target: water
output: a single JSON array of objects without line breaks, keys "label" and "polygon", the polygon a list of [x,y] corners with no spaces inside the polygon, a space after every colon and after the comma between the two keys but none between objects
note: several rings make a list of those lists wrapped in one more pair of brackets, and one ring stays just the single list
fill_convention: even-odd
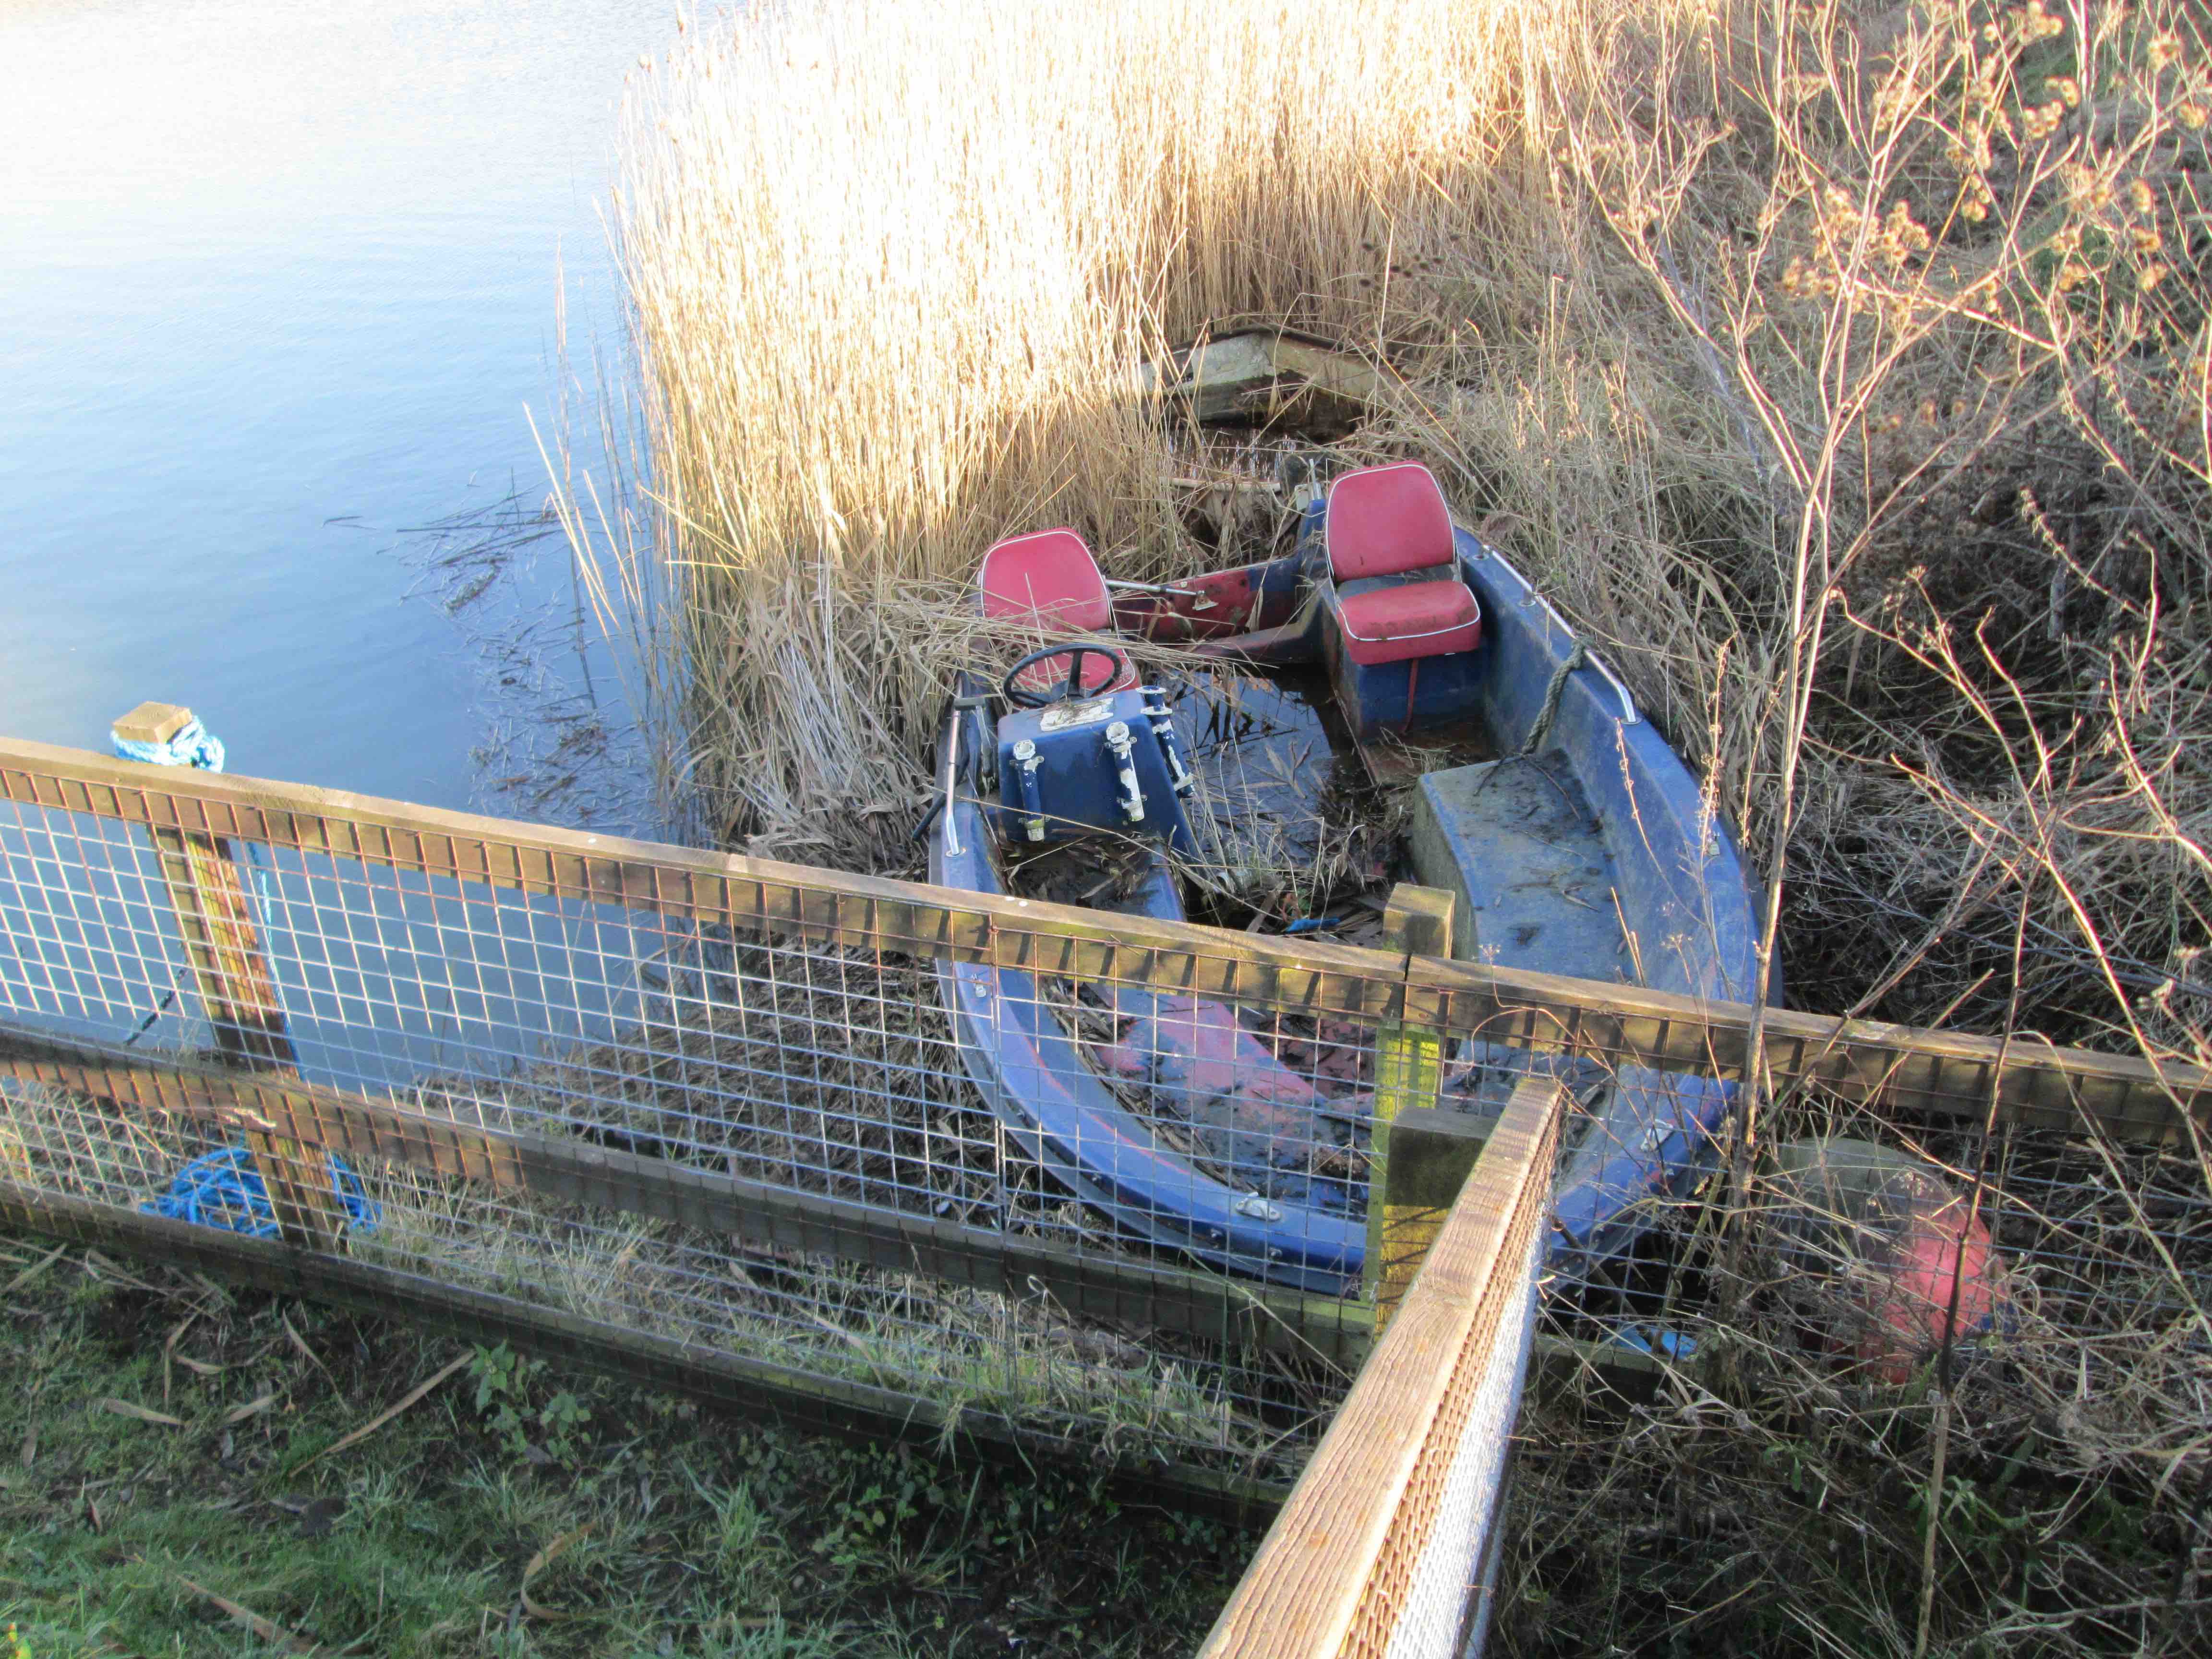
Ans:
[{"label": "water", "polygon": [[604,776],[564,791],[514,781],[514,730],[544,702],[571,720],[596,697],[610,728],[622,726],[612,664],[573,627],[572,571],[557,538],[497,567],[472,596],[483,562],[440,568],[407,527],[491,507],[514,489],[533,510],[547,492],[524,405],[547,425],[562,286],[579,361],[619,331],[602,222],[624,75],[674,37],[672,10],[627,0],[379,0],[369,5],[307,0],[0,0],[0,734],[102,749],[111,719],[145,698],[189,703],[231,747],[231,769],[452,806],[598,823],[609,817]]}]

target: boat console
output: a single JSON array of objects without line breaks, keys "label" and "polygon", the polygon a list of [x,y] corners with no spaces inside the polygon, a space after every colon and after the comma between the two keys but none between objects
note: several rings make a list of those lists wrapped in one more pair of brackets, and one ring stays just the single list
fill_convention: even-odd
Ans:
[{"label": "boat console", "polygon": [[[1179,853],[1194,850],[1182,803],[1194,786],[1182,760],[1164,690],[1139,684],[1126,652],[1091,634],[1030,652],[1006,671],[998,691],[1009,711],[997,720],[996,743],[1000,805],[988,815],[994,834],[1016,844],[1036,844],[1103,832],[1156,841]],[[985,617],[1028,618],[1047,628],[1095,630],[1112,624],[1108,586],[1085,541],[1073,530],[1059,529],[1001,541],[987,554],[978,584]]]}]

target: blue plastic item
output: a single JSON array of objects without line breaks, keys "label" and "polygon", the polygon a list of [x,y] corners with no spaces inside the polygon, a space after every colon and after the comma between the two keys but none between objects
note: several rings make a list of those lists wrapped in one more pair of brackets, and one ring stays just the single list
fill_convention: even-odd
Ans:
[{"label": "blue plastic item", "polygon": [[1172,717],[1157,689],[1143,688],[1055,703],[1042,709],[1016,709],[998,721],[999,769],[1004,807],[1000,832],[1018,845],[1100,831],[1155,840],[1182,854],[1194,850],[1182,799],[1190,787],[1173,738]]},{"label": "blue plastic item", "polygon": [[111,732],[111,742],[118,757],[146,763],[191,767],[220,773],[224,769],[225,749],[221,740],[208,731],[196,715],[191,717],[166,742],[149,742],[123,738]]},{"label": "blue plastic item", "polygon": [[1695,1338],[1668,1328],[1636,1325],[1622,1328],[1612,1336],[1612,1345],[1653,1357],[1685,1362],[1694,1355],[1698,1345]]},{"label": "blue plastic item", "polygon": [[[239,1146],[200,1156],[179,1169],[166,1193],[140,1203],[140,1212],[264,1238],[277,1238],[280,1230],[264,1185],[247,1146]],[[335,1194],[343,1205],[354,1231],[373,1231],[380,1218],[380,1206],[367,1198],[360,1181],[339,1157],[325,1154]]]}]

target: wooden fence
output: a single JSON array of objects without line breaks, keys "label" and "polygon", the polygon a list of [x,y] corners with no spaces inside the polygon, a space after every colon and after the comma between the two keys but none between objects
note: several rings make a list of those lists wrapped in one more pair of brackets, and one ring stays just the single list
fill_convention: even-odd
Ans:
[{"label": "wooden fence", "polygon": [[[1245,1517],[1281,1505],[1273,1531],[1206,1648],[1215,1656],[1450,1650],[1483,1616],[1478,1595],[1528,1336],[1563,1107],[1556,1082],[1523,1083],[1448,1202],[1436,1202],[1406,1272],[1382,1276],[1398,1310],[1379,1338],[1372,1301],[1285,1290],[1159,1255],[1138,1259],[483,1118],[475,1121],[388,1091],[309,1081],[290,1053],[159,1054],[45,1018],[0,956],[0,1077],[245,1139],[260,1158],[332,1154],[817,1257],[1008,1296],[1035,1292],[1079,1316],[1240,1352],[1289,1355],[1358,1376],[1296,1488],[1235,1466],[1123,1458],[1121,1476],[1182,1502]],[[650,916],[745,943],[928,963],[977,963],[1064,980],[1204,996],[1274,1016],[1346,1020],[1448,1047],[1464,1039],[1741,1081],[1757,1044],[1765,1091],[1816,1090],[1904,1110],[2159,1146],[2186,1142],[2212,1121],[2212,1079],[2198,1070],[2121,1056],[1739,1006],[1310,939],[1262,937],[455,813],[292,784],[151,768],[45,744],[0,740],[0,799],[47,836],[30,860],[68,859],[85,823],[143,833],[174,890],[204,893],[237,848]],[[198,1265],[248,1282],[415,1318],[480,1339],[510,1340],[820,1429],[921,1437],[1001,1455],[1058,1452],[1097,1463],[1099,1448],[1000,1413],[737,1352],[357,1258],[301,1189],[279,1239],[247,1238],[58,1190],[0,1168],[0,1214],[14,1224]],[[244,937],[219,916],[193,934],[179,921],[204,998]],[[1407,1100],[1395,1135],[1441,1133]],[[27,922],[0,884],[0,924]]]}]

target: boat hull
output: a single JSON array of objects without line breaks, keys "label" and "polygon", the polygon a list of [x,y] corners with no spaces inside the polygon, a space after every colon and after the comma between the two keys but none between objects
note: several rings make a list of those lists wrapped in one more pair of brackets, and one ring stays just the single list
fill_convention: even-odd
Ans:
[{"label": "boat hull", "polygon": [[[1455,562],[1483,609],[1481,642],[1420,684],[1418,663],[1347,672],[1311,606],[1293,611],[1285,586],[1295,559],[1210,577],[1246,635],[1177,621],[1195,654],[1269,661],[1328,659],[1342,702],[1399,711],[1415,727],[1479,714],[1501,759],[1421,779],[1413,854],[1422,880],[1459,896],[1457,955],[1510,967],[1632,983],[1714,1000],[1749,1001],[1757,988],[1755,887],[1733,839],[1683,763],[1640,712],[1620,681],[1499,553],[1458,529]],[[1358,1284],[1364,1267],[1365,1225],[1344,1206],[1299,1203],[1224,1182],[1164,1141],[1101,1078],[1100,1054],[1073,1040],[1033,975],[949,963],[939,973],[968,1072],[1010,1133],[1054,1177],[1129,1233],[1237,1272],[1328,1293]],[[1468,1110],[1489,1109],[1512,1078],[1549,1071],[1573,1088],[1584,1106],[1558,1186],[1553,1256],[1597,1260],[1629,1246],[1656,1218],[1656,1200],[1690,1188],[1710,1170],[1735,1084],[1582,1058],[1547,1059],[1499,1043],[1467,1042],[1448,1058],[1446,1096]],[[976,891],[1005,891],[979,770],[993,736],[973,702],[948,717],[937,757],[948,804],[931,842],[931,879]],[[1132,907],[1180,919],[1176,884],[1163,863]],[[1130,1007],[1124,990],[1114,1012],[1139,1030],[1161,1024],[1157,1007]],[[1565,818],[1547,827],[1516,802],[1565,800]],[[1531,909],[1527,893],[1556,892],[1549,910]],[[1143,609],[1116,616],[1124,628],[1143,622]]]},{"label": "boat hull", "polygon": [[[1362,1270],[1364,1225],[1346,1216],[1268,1200],[1218,1179],[1170,1146],[1117,1098],[1054,1012],[1036,975],[980,964],[940,963],[937,972],[963,1065],[991,1109],[1028,1158],[1126,1232],[1231,1271],[1333,1296],[1357,1285]],[[931,880],[941,884],[993,894],[1006,890],[973,767],[986,736],[973,708],[954,710],[939,737],[939,776],[948,780],[950,801],[931,836]],[[1158,864],[1139,904],[1159,914],[1181,916],[1170,872]],[[1158,1009],[1138,1011],[1129,1000],[1152,994],[1126,988],[1116,1000],[1124,1015],[1160,1018]]]}]

